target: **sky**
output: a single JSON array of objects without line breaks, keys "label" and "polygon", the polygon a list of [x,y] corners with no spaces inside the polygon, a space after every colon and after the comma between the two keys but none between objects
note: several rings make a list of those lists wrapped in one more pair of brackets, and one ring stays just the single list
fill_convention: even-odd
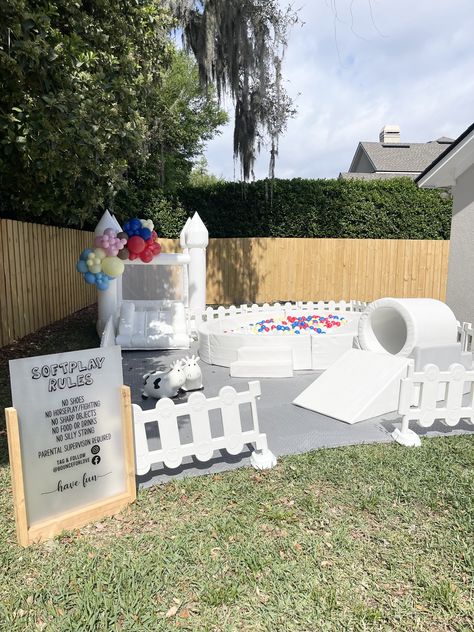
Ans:
[{"label": "sky", "polygon": [[[298,112],[281,138],[275,173],[278,178],[331,178],[348,169],[359,141],[378,141],[379,132],[385,124],[400,124],[402,142],[424,142],[444,136],[455,138],[474,121],[474,47],[471,42],[474,31],[474,0],[299,0],[294,0],[293,7],[300,8],[299,15],[302,24],[293,27],[284,59],[284,73],[286,89],[295,102]],[[205,154],[210,172],[229,180],[239,176],[239,168],[234,168],[232,145],[232,108],[229,100],[226,104],[231,119],[222,134],[208,143]],[[264,147],[254,169],[256,180],[268,175],[268,153]]]}]

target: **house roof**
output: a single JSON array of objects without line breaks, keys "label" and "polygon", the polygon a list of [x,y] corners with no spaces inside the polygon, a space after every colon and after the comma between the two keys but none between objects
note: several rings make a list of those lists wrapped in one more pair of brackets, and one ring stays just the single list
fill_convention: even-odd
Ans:
[{"label": "house roof", "polygon": [[442,153],[448,144],[453,140],[443,137],[437,140],[424,143],[390,143],[368,142],[364,141],[360,142],[350,168],[350,171],[356,160],[359,150],[364,151],[376,172],[389,172],[420,173]]},{"label": "house roof", "polygon": [[457,177],[461,174],[474,163],[474,122],[437,157],[430,163],[416,179],[419,186],[440,187],[453,186]]},{"label": "house roof", "polygon": [[342,172],[338,175],[340,179],[349,180],[382,180],[393,179],[394,177],[408,177],[412,179],[417,177],[417,173],[405,172],[399,172],[394,176],[394,172],[376,172],[372,173],[352,172]]}]

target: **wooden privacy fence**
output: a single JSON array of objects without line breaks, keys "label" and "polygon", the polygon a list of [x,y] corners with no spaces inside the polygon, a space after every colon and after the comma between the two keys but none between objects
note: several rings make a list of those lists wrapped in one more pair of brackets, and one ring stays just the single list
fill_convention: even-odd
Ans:
[{"label": "wooden privacy fence", "polygon": [[66,229],[2,219],[0,223],[0,305],[1,309],[0,338],[0,347],[95,302],[97,292],[90,286],[85,284],[80,274],[75,272],[75,266],[81,251],[92,244],[93,233],[78,230]]},{"label": "wooden privacy fence", "polygon": [[[384,296],[405,297],[431,297],[444,300],[449,246],[449,241],[261,238],[235,238],[231,239],[211,239],[208,249],[207,302],[211,304],[235,304],[286,301],[351,300],[370,301]],[[92,232],[25,223],[1,219],[0,224],[0,347],[96,301],[96,289],[86,284],[74,268],[80,252],[93,244]],[[179,249],[178,240],[162,239],[163,252],[173,252]]]},{"label": "wooden privacy fence", "polygon": [[351,300],[371,301],[385,296],[398,297],[429,297],[445,300],[449,241],[419,240],[390,240],[278,238],[211,239],[208,252],[207,302],[217,304],[233,303],[286,301]]}]

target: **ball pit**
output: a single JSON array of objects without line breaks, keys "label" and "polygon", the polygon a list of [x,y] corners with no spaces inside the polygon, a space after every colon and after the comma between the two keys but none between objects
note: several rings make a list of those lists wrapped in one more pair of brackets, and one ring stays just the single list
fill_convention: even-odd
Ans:
[{"label": "ball pit", "polygon": [[349,320],[344,316],[331,313],[325,316],[320,314],[299,315],[276,318],[269,318],[260,320],[255,323],[250,323],[246,325],[242,325],[239,329],[224,330],[224,333],[250,333],[256,335],[289,335],[293,334],[300,335],[326,335],[333,327],[337,328],[349,324]]},{"label": "ball pit", "polygon": [[360,313],[355,312],[315,311],[304,312],[297,309],[282,308],[277,310],[233,315],[201,323],[198,329],[199,337],[199,354],[202,360],[211,364],[230,367],[232,363],[238,361],[239,349],[252,347],[257,348],[262,358],[271,361],[273,351],[278,348],[291,351],[294,370],[324,370],[353,345],[353,338],[356,334]]}]

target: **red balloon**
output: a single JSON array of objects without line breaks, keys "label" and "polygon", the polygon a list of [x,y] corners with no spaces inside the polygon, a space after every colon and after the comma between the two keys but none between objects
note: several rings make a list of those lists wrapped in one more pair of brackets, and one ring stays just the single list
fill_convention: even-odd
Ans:
[{"label": "red balloon", "polygon": [[144,239],[138,236],[133,236],[128,240],[127,245],[128,250],[132,254],[140,254],[145,249],[146,245]]},{"label": "red balloon", "polygon": [[133,261],[134,260],[138,259],[139,255],[132,253],[130,253],[129,256],[129,260]]},{"label": "red balloon", "polygon": [[156,256],[160,254],[161,250],[161,245],[158,243],[154,243],[151,248],[154,256]]},{"label": "red balloon", "polygon": [[140,257],[140,258],[143,262],[148,263],[153,260],[153,254],[149,248],[148,248],[141,252]]}]

